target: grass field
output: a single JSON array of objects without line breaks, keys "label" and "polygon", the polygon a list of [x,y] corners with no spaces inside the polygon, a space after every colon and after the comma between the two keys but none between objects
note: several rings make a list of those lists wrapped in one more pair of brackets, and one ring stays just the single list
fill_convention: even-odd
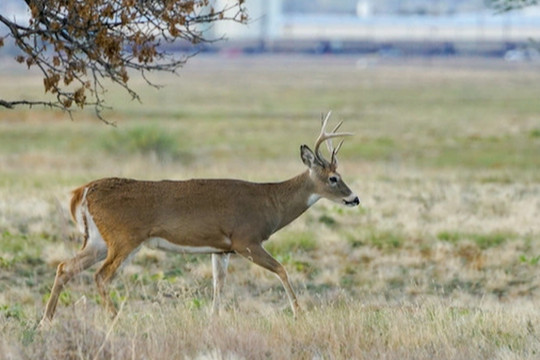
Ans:
[{"label": "grass field", "polygon": [[[345,57],[262,57],[232,58],[197,56],[176,77],[158,76],[154,79],[165,87],[156,91],[133,79],[144,103],[133,102],[117,88],[106,94],[113,109],[105,115],[118,126],[104,126],[89,113],[77,113],[72,120],[60,113],[43,109],[0,111],[0,358],[5,359],[532,359],[540,358],[540,94],[540,71],[531,65],[512,66],[495,62],[437,60],[357,66],[356,59]],[[111,294],[122,310],[114,321],[101,309],[92,276],[95,268],[70,282],[61,297],[56,318],[49,330],[39,331],[36,327],[51,288],[57,263],[75,254],[82,241],[68,215],[69,190],[98,177],[115,176],[148,179],[206,177],[229,177],[260,181],[285,180],[305,170],[299,156],[300,144],[312,145],[318,133],[321,113],[329,110],[356,136],[347,139],[340,153],[340,172],[362,201],[360,208],[345,208],[323,200],[265,244],[267,249],[286,266],[305,313],[294,321],[281,285],[274,276],[242,259],[232,257],[224,296],[225,310],[217,319],[209,315],[212,289],[210,257],[168,254],[143,249],[119,275]],[[42,96],[41,79],[25,74],[4,71],[0,83],[0,98]]]}]

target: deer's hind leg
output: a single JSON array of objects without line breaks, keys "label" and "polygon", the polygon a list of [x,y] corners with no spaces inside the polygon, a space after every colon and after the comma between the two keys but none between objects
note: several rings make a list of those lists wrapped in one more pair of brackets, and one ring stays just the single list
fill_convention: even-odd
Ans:
[{"label": "deer's hind leg", "polygon": [[107,254],[107,245],[97,230],[90,217],[90,226],[85,228],[85,242],[83,247],[73,258],[63,262],[58,265],[55,279],[51,294],[46,306],[44,315],[40,323],[41,326],[47,321],[52,320],[55,312],[58,300],[64,285],[74,277],[94,264],[104,259]]},{"label": "deer's hind leg", "polygon": [[95,274],[94,278],[97,286],[98,291],[105,307],[114,317],[117,313],[116,307],[113,302],[108,292],[108,288],[117,270],[126,260],[133,253],[139,248],[142,242],[128,236],[117,236],[115,242],[108,241],[109,247],[106,259],[100,268]]}]

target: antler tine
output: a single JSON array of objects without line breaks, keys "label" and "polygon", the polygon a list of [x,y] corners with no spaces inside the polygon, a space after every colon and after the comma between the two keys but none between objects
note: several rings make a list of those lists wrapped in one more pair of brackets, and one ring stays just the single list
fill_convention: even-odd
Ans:
[{"label": "antler tine", "polygon": [[344,141],[344,139],[340,141],[340,142],[333,152],[334,156],[337,155],[337,154],[339,151]]},{"label": "antler tine", "polygon": [[[318,140],[317,138],[317,142],[318,142],[320,138],[325,136],[326,134],[326,129],[327,123],[329,119],[332,112],[330,109],[326,115],[323,119],[323,114],[321,114],[321,130]],[[334,132],[333,130],[332,132]]]},{"label": "antler tine", "polygon": [[336,146],[335,150],[332,150],[332,154],[331,161],[332,164],[336,164],[337,162],[337,154],[339,151],[344,141],[344,140],[345,139],[341,140],[337,147]]},{"label": "antler tine", "polygon": [[323,120],[323,114],[321,114],[322,125],[321,128],[321,133],[323,133],[324,132],[329,118],[332,112],[330,109]]},{"label": "antler tine", "polygon": [[343,121],[340,121],[335,127],[332,131],[331,133],[336,133],[336,131],[340,128],[343,123]]},{"label": "antler tine", "polygon": [[314,151],[317,158],[322,164],[326,163],[320,152],[319,148],[322,142],[328,139],[325,130],[331,111],[329,111],[324,119],[320,118],[322,119],[321,131],[315,143],[315,146]]},{"label": "antler tine", "polygon": [[328,151],[331,153],[333,152],[334,148],[333,149],[333,144],[332,139],[327,139],[325,142],[327,146]]}]

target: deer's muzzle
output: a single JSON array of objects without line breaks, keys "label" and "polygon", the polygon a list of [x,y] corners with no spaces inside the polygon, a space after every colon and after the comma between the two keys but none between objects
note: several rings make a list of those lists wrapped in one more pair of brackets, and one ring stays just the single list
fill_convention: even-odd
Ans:
[{"label": "deer's muzzle", "polygon": [[358,206],[360,203],[359,197],[353,194],[348,197],[344,199],[343,198],[343,203],[347,206]]}]

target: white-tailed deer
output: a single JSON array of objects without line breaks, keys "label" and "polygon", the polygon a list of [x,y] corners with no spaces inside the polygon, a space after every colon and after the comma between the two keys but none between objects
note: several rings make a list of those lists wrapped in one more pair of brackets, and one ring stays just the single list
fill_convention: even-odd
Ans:
[{"label": "white-tailed deer", "polygon": [[[236,253],[269,270],[278,276],[286,290],[294,315],[299,309],[295,294],[289,282],[287,272],[281,264],[265,251],[262,244],[271,235],[295,219],[322,197],[349,206],[359,205],[359,199],[348,187],[337,172],[337,153],[343,141],[334,149],[331,138],[347,136],[351,133],[337,133],[340,124],[329,134],[325,130],[330,113],[323,120],[321,131],[313,151],[306,145],[301,145],[301,157],[308,170],[287,181],[275,183],[255,183],[238,180],[222,179],[195,179],[183,181],[142,181],[118,178],[106,178],[91,182],[74,190],[71,202],[71,213],[84,237],[82,249],[71,259],[59,264],[55,280],[42,322],[52,319],[63,286],[76,275],[101,260],[105,260],[95,275],[96,285],[104,304],[111,312],[116,313],[115,307],[108,294],[108,286],[120,265],[143,245],[153,248],[183,253],[212,253],[214,288],[213,312],[218,311],[221,291],[224,283],[230,253]],[[325,141],[331,153],[331,161],[324,159],[319,148]]]}]

